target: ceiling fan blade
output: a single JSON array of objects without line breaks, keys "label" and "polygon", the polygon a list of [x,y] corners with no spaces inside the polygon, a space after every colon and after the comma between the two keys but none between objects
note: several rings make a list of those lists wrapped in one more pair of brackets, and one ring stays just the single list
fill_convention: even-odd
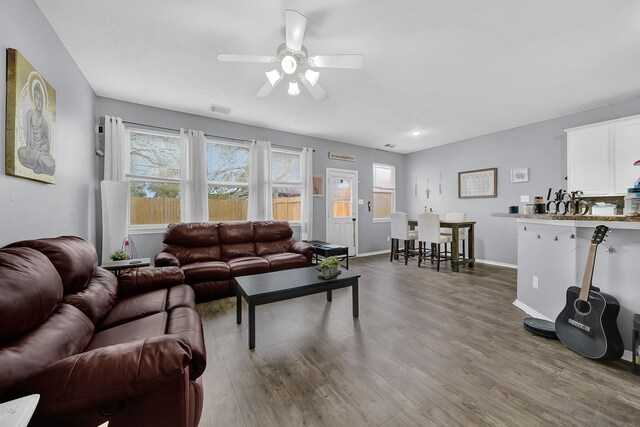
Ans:
[{"label": "ceiling fan blade", "polygon": [[325,101],[329,96],[319,83],[313,85],[302,75],[300,79],[304,85],[314,98],[317,101]]},{"label": "ceiling fan blade", "polygon": [[297,51],[301,50],[306,27],[307,21],[306,17],[298,12],[293,10],[285,10],[286,36],[286,44],[287,48]]},{"label": "ceiling fan blade", "polygon": [[363,67],[364,63],[364,55],[358,54],[337,54],[333,55],[317,55],[309,58],[308,62],[312,67],[323,68],[340,68],[359,69]]},{"label": "ceiling fan blade", "polygon": [[256,93],[255,97],[261,99],[262,99],[268,96],[279,83],[282,79],[282,77],[280,77],[273,85],[268,81],[264,84],[260,90]]},{"label": "ceiling fan blade", "polygon": [[218,61],[225,62],[244,62],[267,63],[271,63],[276,61],[276,57],[272,56],[253,55],[233,54],[220,53],[217,56]]}]

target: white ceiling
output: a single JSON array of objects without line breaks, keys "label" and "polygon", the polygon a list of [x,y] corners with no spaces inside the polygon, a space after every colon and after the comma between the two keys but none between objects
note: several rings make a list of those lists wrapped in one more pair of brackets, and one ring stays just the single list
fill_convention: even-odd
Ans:
[{"label": "white ceiling", "polygon": [[[640,94],[640,3],[636,0],[325,0],[304,1],[266,0],[113,0],[109,1],[35,0],[98,95],[111,98],[377,148],[389,143],[398,145],[393,151],[407,153],[635,98]],[[320,82],[331,97],[326,102],[316,102],[304,88],[298,97],[286,95],[286,84],[280,84],[269,97],[260,101],[253,96],[264,83],[269,64],[221,63],[216,60],[217,52],[273,55],[284,40],[284,9],[296,9],[309,18],[304,44],[313,54],[362,53],[366,57],[363,70],[322,69]],[[229,116],[207,112],[212,103],[233,108]],[[416,129],[424,132],[416,138],[408,134]]]}]

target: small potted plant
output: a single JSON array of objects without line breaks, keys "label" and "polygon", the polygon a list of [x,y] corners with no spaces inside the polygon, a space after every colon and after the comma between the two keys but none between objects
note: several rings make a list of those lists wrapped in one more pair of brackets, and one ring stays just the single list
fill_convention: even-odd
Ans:
[{"label": "small potted plant", "polygon": [[114,253],[110,255],[111,260],[113,261],[126,260],[131,258],[129,254],[124,251],[115,251]]},{"label": "small potted plant", "polygon": [[340,262],[334,255],[323,260],[319,263],[319,267],[321,274],[318,276],[323,279],[329,279],[334,277],[340,274]]}]

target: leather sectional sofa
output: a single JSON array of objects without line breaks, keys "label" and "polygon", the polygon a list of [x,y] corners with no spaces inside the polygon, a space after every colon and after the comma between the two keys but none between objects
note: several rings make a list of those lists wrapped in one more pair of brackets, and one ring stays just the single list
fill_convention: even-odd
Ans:
[{"label": "leather sectional sofa", "polygon": [[292,230],[287,221],[245,221],[241,222],[198,223],[184,223],[170,224],[164,234],[164,249],[155,258],[155,266],[179,266],[185,274],[185,282],[194,288],[197,302],[209,301],[214,299],[235,296],[237,283],[234,278],[242,276],[281,270],[310,266],[313,254],[313,247],[306,243],[293,241]]},{"label": "leather sectional sofa", "polygon": [[99,267],[95,248],[89,243],[73,236],[17,242],[0,250],[0,402],[33,393],[40,393],[40,400],[30,426],[97,426],[108,420],[110,427],[149,426],[194,427],[198,424],[202,408],[203,396],[200,377],[206,366],[206,353],[200,318],[195,309],[195,297],[192,287],[185,285],[183,272],[175,267],[138,270],[118,277]]}]

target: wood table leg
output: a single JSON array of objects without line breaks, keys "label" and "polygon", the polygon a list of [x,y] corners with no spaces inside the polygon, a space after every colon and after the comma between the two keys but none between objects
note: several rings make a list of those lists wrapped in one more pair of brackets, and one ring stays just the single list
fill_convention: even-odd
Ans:
[{"label": "wood table leg", "polygon": [[459,269],[459,228],[455,224],[452,228],[452,240],[451,262],[452,270],[458,273]]},{"label": "wood table leg", "polygon": [[[468,255],[469,259],[474,260],[475,260],[474,245],[474,224],[469,225],[468,236]],[[474,263],[473,261],[468,264],[470,268],[474,268],[475,262]]]},{"label": "wood table leg", "polygon": [[255,305],[253,305],[250,301],[249,304],[249,349],[254,349],[255,347]]},{"label": "wood table leg", "polygon": [[330,302],[332,301],[332,290],[328,290],[327,293],[327,301]]},{"label": "wood table leg", "polygon": [[242,320],[242,299],[240,291],[238,285],[236,295],[237,315],[237,324],[241,324]]},{"label": "wood table leg", "polygon": [[353,315],[354,319],[359,317],[359,312],[358,291],[358,282],[355,278],[355,282],[352,286],[352,297],[353,311]]}]

